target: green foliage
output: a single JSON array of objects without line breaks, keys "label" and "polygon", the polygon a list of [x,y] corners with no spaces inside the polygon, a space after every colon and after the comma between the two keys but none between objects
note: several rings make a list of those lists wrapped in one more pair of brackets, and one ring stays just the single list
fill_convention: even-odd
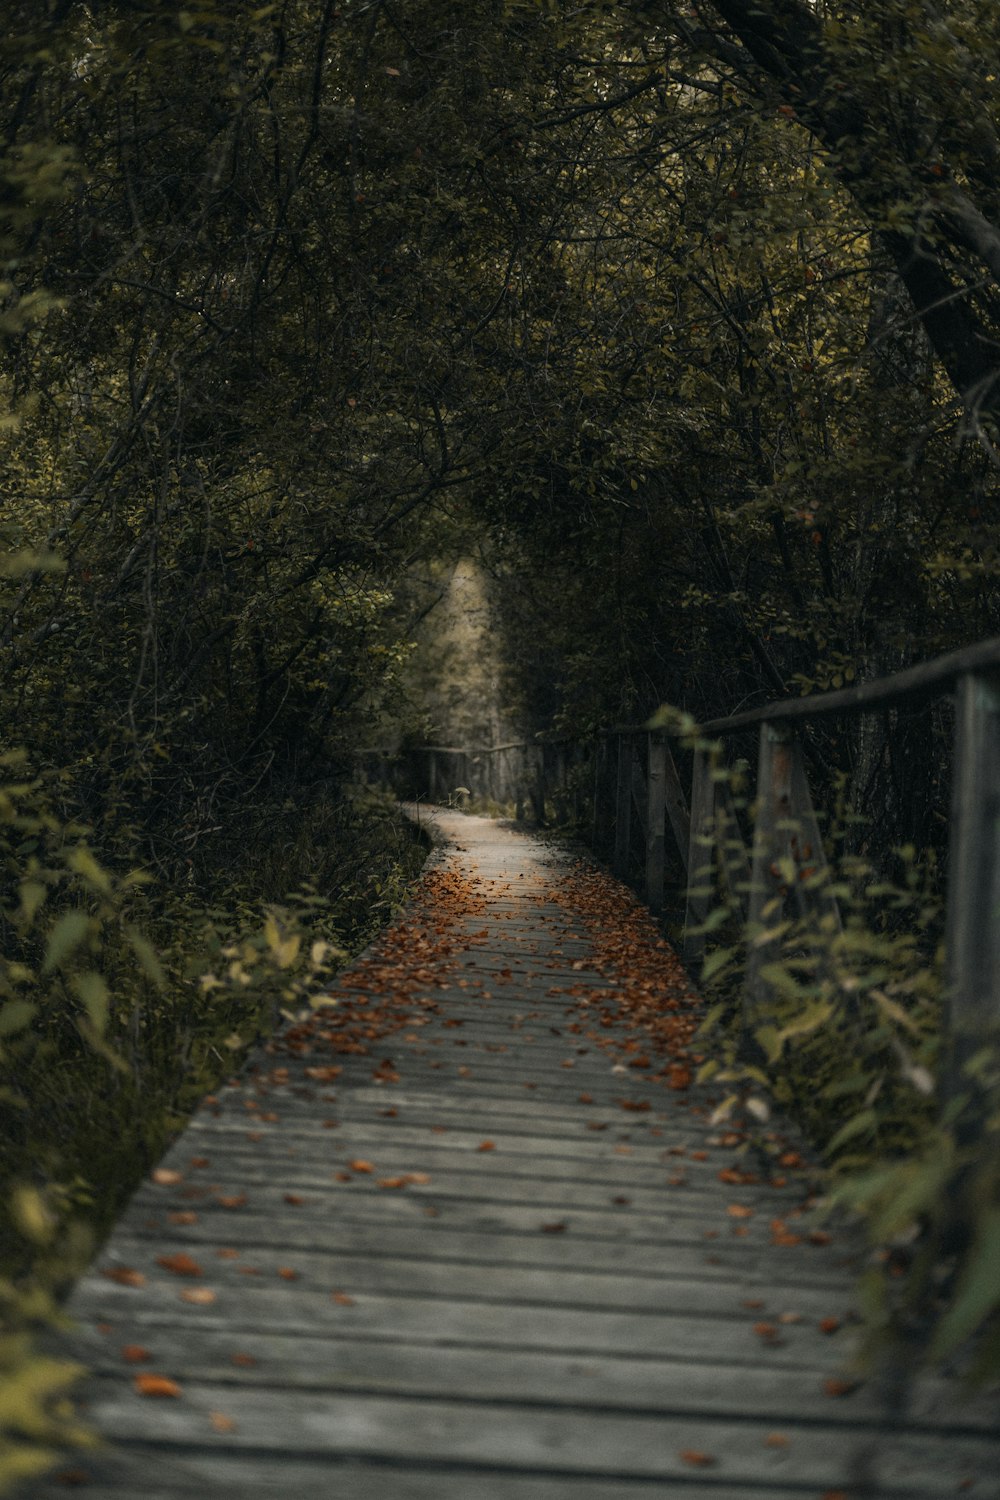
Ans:
[{"label": "green foliage", "polygon": [[203,847],[186,889],[168,891],[140,870],[118,875],[94,854],[91,831],[65,816],[68,777],[31,775],[24,755],[7,754],[0,794],[0,998],[0,1253],[8,1278],[0,1281],[0,1364],[5,1395],[0,1404],[0,1487],[46,1467],[54,1450],[86,1440],[63,1397],[77,1370],[39,1354],[35,1337],[55,1319],[52,1298],[80,1272],[140,1178],[183,1124],[196,1101],[270,1031],[280,1012],[312,1002],[343,958],[365,943],[403,898],[424,853],[391,804],[375,793],[333,798],[317,790],[256,805],[211,848]]},{"label": "green foliage", "polygon": [[699,932],[708,941],[700,980],[710,1008],[700,1031],[710,1055],[699,1075],[726,1087],[719,1120],[739,1109],[766,1120],[773,1100],[800,1121],[828,1162],[828,1203],[862,1217],[877,1259],[864,1278],[862,1301],[867,1317],[862,1359],[870,1364],[902,1339],[928,1362],[953,1361],[975,1382],[992,1382],[1000,1376],[1000,1284],[996,1272],[1000,1241],[1000,1074],[993,1049],[985,1048],[966,1066],[961,1090],[941,1117],[936,1080],[946,1066],[941,898],[934,854],[900,846],[880,861],[856,851],[869,821],[849,811],[843,782],[819,852],[809,847],[801,823],[778,825],[779,850],[769,850],[771,883],[758,922],[743,919],[749,889],[730,818],[751,827],[755,816],[742,773],[727,771],[719,744],[699,738],[691,718],[665,709],[659,719],[712,759],[714,779],[731,793],[726,814],[717,814],[691,891],[712,903]]}]

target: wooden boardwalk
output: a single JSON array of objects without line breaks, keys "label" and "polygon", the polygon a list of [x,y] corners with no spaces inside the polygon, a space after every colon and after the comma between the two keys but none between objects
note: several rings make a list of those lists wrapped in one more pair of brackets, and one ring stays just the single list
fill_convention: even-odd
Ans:
[{"label": "wooden boardwalk", "polygon": [[[749,1167],[731,1135],[709,1124],[705,1096],[629,1067],[628,1034],[615,1017],[615,986],[573,899],[567,858],[538,841],[483,819],[440,814],[449,843],[436,857],[420,902],[337,982],[338,1005],[309,1025],[288,1027],[250,1071],[209,1099],[138,1194],[69,1306],[80,1326],[74,1344],[93,1371],[83,1388],[87,1413],[110,1444],[25,1492],[48,1500],[84,1471],[88,1497],[289,1496],[344,1500],[815,1500],[1000,1495],[995,1413],[987,1403],[946,1403],[942,1385],[922,1385],[908,1416],[885,1429],[874,1390],[840,1385],[851,1346],[852,1246],[809,1236],[801,1182],[739,1181]],[[866,1490],[854,1481],[859,1455],[876,1446],[879,1482]]]}]

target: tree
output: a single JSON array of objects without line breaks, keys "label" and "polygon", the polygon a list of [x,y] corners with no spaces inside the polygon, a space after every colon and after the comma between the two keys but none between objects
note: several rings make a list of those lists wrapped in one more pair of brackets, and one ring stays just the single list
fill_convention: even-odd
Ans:
[{"label": "tree", "polygon": [[880,0],[874,4],[808,4],[806,0],[702,0],[692,14],[669,7],[651,8],[668,32],[758,101],[800,123],[822,148],[830,169],[852,194],[904,282],[934,350],[975,423],[991,435],[1000,400],[1000,357],[997,352],[1000,311],[1000,204],[997,170],[1000,159],[1000,125],[996,106],[1000,39],[996,7],[978,0],[943,7],[930,0]]}]

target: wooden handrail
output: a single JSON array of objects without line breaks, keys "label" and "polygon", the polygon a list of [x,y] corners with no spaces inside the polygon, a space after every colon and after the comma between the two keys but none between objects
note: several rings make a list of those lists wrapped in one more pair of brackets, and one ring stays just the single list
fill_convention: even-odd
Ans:
[{"label": "wooden handrail", "polygon": [[[994,637],[969,647],[962,648],[896,673],[847,688],[829,692],[773,701],[756,708],[704,722],[696,727],[701,734],[718,736],[743,728],[761,724],[793,721],[841,713],[859,712],[890,705],[903,699],[935,694],[946,690],[965,674],[1000,666],[1000,637]],[[657,726],[648,722],[641,724],[617,724],[598,731],[599,736],[640,735]]]}]

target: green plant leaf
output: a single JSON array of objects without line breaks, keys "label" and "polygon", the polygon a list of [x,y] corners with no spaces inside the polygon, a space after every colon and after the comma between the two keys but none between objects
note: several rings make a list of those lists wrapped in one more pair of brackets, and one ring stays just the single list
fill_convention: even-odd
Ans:
[{"label": "green plant leaf", "polygon": [[28,1026],[38,1010],[37,1004],[24,1000],[15,1000],[9,1002],[0,1009],[0,1037],[11,1036],[24,1029]]},{"label": "green plant leaf", "polygon": [[42,973],[51,973],[66,961],[89,935],[92,928],[91,918],[83,911],[76,909],[64,913],[54,924],[49,934]]},{"label": "green plant leaf", "polygon": [[106,1029],[109,1011],[110,998],[107,985],[103,977],[95,971],[72,976],[71,985],[84,1007],[93,1028],[101,1036]]},{"label": "green plant leaf", "polygon": [[830,1154],[835,1152],[844,1144],[855,1137],[875,1128],[877,1124],[877,1115],[874,1109],[868,1108],[854,1116],[841,1127],[827,1144],[825,1153]]},{"label": "green plant leaf", "polygon": [[930,1353],[932,1358],[940,1359],[954,1352],[1000,1304],[1000,1207],[991,1207],[982,1215],[971,1252],[960,1276],[954,1300],[938,1324],[932,1341]]}]

